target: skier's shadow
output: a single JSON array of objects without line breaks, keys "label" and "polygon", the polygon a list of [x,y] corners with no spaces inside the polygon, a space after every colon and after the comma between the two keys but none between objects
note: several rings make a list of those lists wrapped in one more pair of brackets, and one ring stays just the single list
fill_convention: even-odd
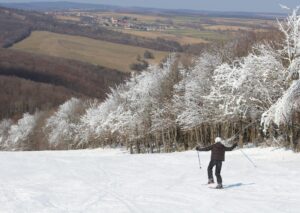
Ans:
[{"label": "skier's shadow", "polygon": [[246,184],[242,183],[235,183],[237,184],[232,184],[223,186],[224,189],[230,188],[234,188],[244,186],[254,185],[256,183],[250,183]]}]

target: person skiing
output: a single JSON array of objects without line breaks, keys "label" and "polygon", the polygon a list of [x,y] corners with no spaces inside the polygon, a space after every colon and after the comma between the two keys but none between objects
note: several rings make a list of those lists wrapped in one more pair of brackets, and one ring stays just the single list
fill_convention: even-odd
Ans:
[{"label": "person skiing", "polygon": [[221,138],[220,137],[216,137],[218,138],[215,138],[215,142],[214,144],[207,147],[202,148],[199,146],[196,147],[196,150],[199,151],[210,151],[211,149],[211,160],[209,164],[207,169],[208,173],[208,184],[213,184],[214,182],[212,171],[214,166],[216,166],[215,173],[217,180],[218,185],[217,186],[216,188],[218,189],[222,189],[223,187],[222,183],[221,170],[222,166],[222,162],[225,161],[225,151],[231,151],[235,148],[237,147],[237,143],[233,144],[231,147],[227,147],[221,142],[223,142]]}]

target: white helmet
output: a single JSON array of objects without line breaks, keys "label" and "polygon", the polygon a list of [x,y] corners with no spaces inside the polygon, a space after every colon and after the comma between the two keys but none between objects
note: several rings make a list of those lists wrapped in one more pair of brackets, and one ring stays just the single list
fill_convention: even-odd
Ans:
[{"label": "white helmet", "polygon": [[215,143],[222,142],[222,139],[220,137],[216,137],[215,139]]}]

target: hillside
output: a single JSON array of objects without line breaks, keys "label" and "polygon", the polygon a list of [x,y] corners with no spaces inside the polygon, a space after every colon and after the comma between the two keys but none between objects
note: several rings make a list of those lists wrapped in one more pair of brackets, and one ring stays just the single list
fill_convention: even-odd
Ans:
[{"label": "hillside", "polygon": [[[28,112],[32,113],[37,110],[51,110],[72,97],[104,99],[110,87],[117,85],[127,78],[127,74],[120,73],[117,69],[124,71],[129,71],[129,65],[136,60],[138,54],[143,55],[145,50],[142,46],[150,47],[152,49],[157,49],[174,50],[170,43],[161,40],[147,39],[140,37],[133,36],[99,27],[87,27],[74,24],[60,22],[43,13],[31,11],[25,11],[13,9],[0,8],[0,45],[6,49],[0,49],[0,73],[1,83],[0,100],[1,104],[0,115],[0,119],[12,117],[18,119],[24,112]],[[29,40],[40,34],[37,30],[43,30],[61,33],[61,35],[53,33],[47,32],[48,36],[40,35],[42,48],[53,50],[55,54],[40,54],[41,52],[35,50],[30,53],[11,49],[7,49],[16,43],[29,37]],[[157,51],[158,54],[155,60],[158,61],[164,57],[167,53]],[[115,58],[118,58],[117,64]]]},{"label": "hillside", "polygon": [[32,31],[47,31],[71,35],[82,36],[94,39],[135,46],[165,51],[181,51],[182,47],[177,42],[169,41],[162,39],[151,39],[118,32],[101,27],[82,26],[75,23],[66,23],[55,20],[53,17],[42,13],[30,11],[32,12],[13,9],[1,8],[0,6],[0,46],[5,47],[10,47],[15,43],[29,36]]},{"label": "hillside", "polygon": [[11,48],[26,51],[34,53],[77,60],[118,70],[125,72],[131,72],[130,65],[133,63],[137,63],[137,59],[138,55],[143,56],[146,50],[153,52],[155,59],[148,62],[151,63],[158,63],[170,53],[166,52],[158,51],[153,51],[149,49],[127,45],[124,45],[108,42],[77,36],[72,36],[47,32],[41,31],[34,31],[30,37],[16,44]]},{"label": "hillside", "polygon": [[[34,113],[36,109],[45,110],[51,109],[63,103],[71,97],[82,97],[83,95],[70,89],[66,88],[62,86],[58,86],[51,84],[36,82],[29,80],[24,79],[13,76],[4,76],[0,74],[0,83],[1,87],[0,94],[0,119],[5,118],[17,118],[25,112]],[[2,70],[0,67],[0,73]]]},{"label": "hillside", "polygon": [[1,84],[0,97],[1,106],[0,113],[0,118],[9,117],[17,114],[19,115],[27,111],[32,112],[38,109],[44,110],[61,104],[65,101],[73,96],[78,97],[83,97],[98,98],[102,100],[106,97],[106,93],[109,91],[109,87],[113,87],[123,81],[128,76],[116,70],[99,66],[95,66],[77,61],[22,52],[14,50],[0,49],[0,79]]},{"label": "hillside", "polygon": [[299,176],[300,156],[289,151],[271,148],[243,149],[257,165],[257,169],[237,150],[226,154],[226,161],[223,165],[222,173],[225,189],[221,191],[209,188],[205,183],[207,182],[206,166],[209,161],[210,153],[200,153],[203,169],[199,169],[196,151],[169,154],[149,155],[129,155],[125,150],[90,150],[50,152],[0,152],[1,185],[0,198],[1,211],[18,213],[26,211],[34,213],[45,212],[80,212],[151,213],[180,212],[241,213],[265,212],[280,213],[298,213],[300,206],[300,191]]}]

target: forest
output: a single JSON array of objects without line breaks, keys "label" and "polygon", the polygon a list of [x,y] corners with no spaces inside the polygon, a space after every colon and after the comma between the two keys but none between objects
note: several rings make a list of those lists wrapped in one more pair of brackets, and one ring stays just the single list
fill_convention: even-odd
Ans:
[{"label": "forest", "polygon": [[104,100],[109,89],[122,82],[129,76],[118,71],[77,61],[46,56],[6,49],[0,49],[0,79],[1,83],[0,98],[1,105],[0,112],[0,119],[6,118],[19,117],[26,112],[34,113],[37,110],[48,110],[58,106],[72,97],[76,97],[85,99],[90,98],[96,98],[100,100]]},{"label": "forest", "polygon": [[0,142],[2,150],[32,150],[55,149],[70,149],[124,146],[133,153],[171,152],[192,149],[198,144],[204,145],[213,143],[213,139],[217,136],[238,141],[239,146],[250,143],[256,145],[277,145],[291,148],[300,152],[299,109],[299,95],[300,83],[299,79],[300,61],[300,20],[299,9],[295,9],[284,21],[278,21],[278,29],[280,33],[274,34],[274,39],[266,39],[254,43],[247,54],[240,53],[241,45],[238,40],[228,42],[222,45],[211,46],[202,51],[201,55],[190,58],[174,53],[163,64],[156,66],[150,66],[147,70],[140,73],[135,73],[124,83],[112,88],[105,101],[81,99],[74,97],[59,106],[56,110],[25,113],[22,118],[17,121],[5,119],[0,123]]}]

